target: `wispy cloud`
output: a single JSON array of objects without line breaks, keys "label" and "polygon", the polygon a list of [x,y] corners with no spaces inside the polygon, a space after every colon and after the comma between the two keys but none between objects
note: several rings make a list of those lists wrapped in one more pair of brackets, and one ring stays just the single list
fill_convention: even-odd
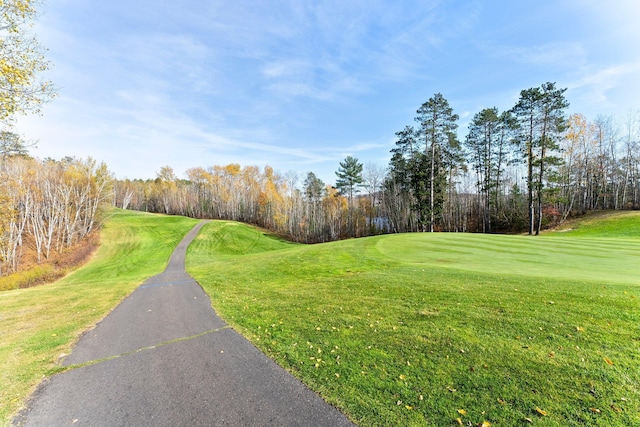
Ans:
[{"label": "wispy cloud", "polygon": [[616,88],[640,95],[638,92],[637,76],[640,72],[640,60],[633,62],[609,66],[604,68],[596,68],[592,67],[581,70],[580,75],[568,85],[570,91],[580,97],[583,103],[600,106],[601,108],[614,106],[616,101],[611,99],[610,92]]},{"label": "wispy cloud", "polygon": [[[33,117],[27,118],[22,122],[34,133],[48,134],[48,139],[40,142],[35,154],[41,157],[60,157],[59,147],[54,142],[63,140],[67,151],[77,156],[98,158],[106,161],[118,176],[134,178],[152,177],[161,166],[170,165],[180,174],[190,167],[239,162],[243,164],[286,163],[293,165],[300,163],[316,164],[330,159],[320,150],[316,151],[303,147],[260,143],[213,131],[185,116],[165,114],[156,110],[139,111],[132,117],[129,110],[118,110],[100,109],[100,119],[96,120],[89,106],[83,103],[72,103],[66,102],[46,116],[35,121]],[[80,108],[84,108],[88,113],[86,117],[76,115],[78,120],[73,124],[59,119]]]},{"label": "wispy cloud", "polygon": [[541,66],[566,67],[580,67],[586,62],[586,51],[582,44],[578,42],[556,42],[541,45],[527,46],[494,45],[486,47],[486,51],[493,56],[505,58],[513,62]]},{"label": "wispy cloud", "polygon": [[284,77],[289,78],[298,78],[307,75],[311,72],[313,65],[309,60],[305,60],[292,58],[287,58],[289,59],[268,61],[262,68],[262,73],[265,78],[270,79],[279,79]]},{"label": "wispy cloud", "polygon": [[[640,98],[638,36],[636,0],[622,0],[614,5],[593,0],[542,0],[534,4],[431,0],[370,1],[312,0],[228,1],[113,0],[88,4],[82,0],[49,1],[36,30],[55,66],[50,77],[59,87],[60,97],[45,109],[44,116],[22,120],[24,136],[40,140],[39,156],[90,155],[106,162],[119,176],[148,177],[166,163],[179,173],[190,167],[234,162],[288,168],[305,167],[331,178],[339,160],[350,154],[363,161],[388,159],[394,133],[412,122],[416,108],[436,91],[455,98],[451,102],[465,121],[481,108],[511,103],[520,90],[549,80],[569,89],[573,109],[635,107]],[[553,6],[558,15],[550,20],[548,10]]]}]

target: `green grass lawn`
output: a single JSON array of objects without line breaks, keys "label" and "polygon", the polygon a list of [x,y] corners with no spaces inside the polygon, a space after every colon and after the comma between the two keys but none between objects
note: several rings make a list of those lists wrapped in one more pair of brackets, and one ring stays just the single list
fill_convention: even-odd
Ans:
[{"label": "green grass lawn", "polygon": [[68,353],[79,334],[99,321],[138,285],[148,277],[161,272],[166,265],[173,249],[190,229],[196,224],[195,220],[179,217],[170,217],[113,210],[101,234],[102,245],[90,262],[72,274],[54,284],[26,289],[0,292],[0,425],[8,424],[11,417],[42,378],[55,372],[60,367],[56,363],[60,356]]},{"label": "green grass lawn", "polygon": [[640,238],[640,223],[637,212],[619,211],[614,212],[608,211],[602,211],[587,215],[589,216],[572,219],[567,222],[558,230],[573,236],[589,236],[617,238],[629,238],[636,239]]},{"label": "green grass lawn", "polygon": [[640,426],[640,214],[626,213],[574,224],[573,230],[536,237],[458,234],[412,234],[383,236],[308,246],[296,245],[278,240],[248,226],[220,221],[208,224],[189,249],[188,268],[212,297],[214,309],[261,349],[361,425],[490,425],[601,426]]},{"label": "green grass lawn", "polygon": [[[214,309],[263,350],[362,425],[479,425],[486,421],[494,425],[640,425],[640,214],[623,213],[571,223],[564,231],[538,237],[453,234],[416,234],[384,236],[309,246],[287,243],[255,228],[232,222],[215,221],[206,226],[189,250],[188,267],[212,297]],[[146,278],[162,271],[174,247],[194,224],[195,220],[114,210],[102,233],[102,246],[89,264],[54,285],[0,293],[0,422],[5,425],[40,379],[59,370],[58,357],[68,352],[80,333],[101,319]]]}]

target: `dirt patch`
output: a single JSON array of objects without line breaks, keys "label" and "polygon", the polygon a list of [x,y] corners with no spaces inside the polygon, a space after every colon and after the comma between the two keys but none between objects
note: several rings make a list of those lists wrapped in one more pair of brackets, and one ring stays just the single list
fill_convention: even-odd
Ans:
[{"label": "dirt patch", "polygon": [[25,245],[23,255],[23,267],[13,274],[0,278],[0,290],[7,290],[28,288],[52,283],[80,267],[90,260],[99,246],[100,240],[98,231],[94,231],[81,241],[59,253],[52,254],[49,259],[39,263],[38,264],[35,249],[29,249],[29,245]]}]

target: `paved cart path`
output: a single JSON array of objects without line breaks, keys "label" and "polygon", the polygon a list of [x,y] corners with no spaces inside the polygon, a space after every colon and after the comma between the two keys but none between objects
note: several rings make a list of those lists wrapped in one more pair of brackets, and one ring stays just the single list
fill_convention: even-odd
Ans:
[{"label": "paved cart path", "polygon": [[142,284],[94,329],[83,335],[71,354],[62,363],[72,369],[45,380],[31,398],[27,406],[13,421],[14,425],[37,426],[345,426],[352,425],[342,414],[277,365],[222,321],[211,308],[210,299],[184,269],[185,251],[204,223],[200,223],[185,236],[175,251],[165,271]]}]

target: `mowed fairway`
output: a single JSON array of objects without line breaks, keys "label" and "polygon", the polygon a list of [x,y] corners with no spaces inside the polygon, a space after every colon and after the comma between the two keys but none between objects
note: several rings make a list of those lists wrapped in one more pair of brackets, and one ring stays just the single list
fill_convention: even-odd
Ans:
[{"label": "mowed fairway", "polygon": [[624,213],[580,224],[570,231],[547,234],[539,237],[459,234],[415,234],[383,236],[309,246],[288,244],[253,228],[236,223],[219,221],[208,224],[189,250],[187,268],[211,296],[215,310],[253,342],[360,425],[523,425],[566,426],[571,425],[640,426],[640,214]]},{"label": "mowed fairway", "polygon": [[82,332],[103,318],[125,297],[147,278],[161,272],[165,267],[174,248],[197,221],[181,217],[171,217],[113,210],[101,234],[101,246],[90,262],[72,274],[54,284],[27,289],[0,292],[0,425],[6,425],[30,392],[43,378],[61,369],[57,362],[59,356],[69,352],[73,343]]}]

